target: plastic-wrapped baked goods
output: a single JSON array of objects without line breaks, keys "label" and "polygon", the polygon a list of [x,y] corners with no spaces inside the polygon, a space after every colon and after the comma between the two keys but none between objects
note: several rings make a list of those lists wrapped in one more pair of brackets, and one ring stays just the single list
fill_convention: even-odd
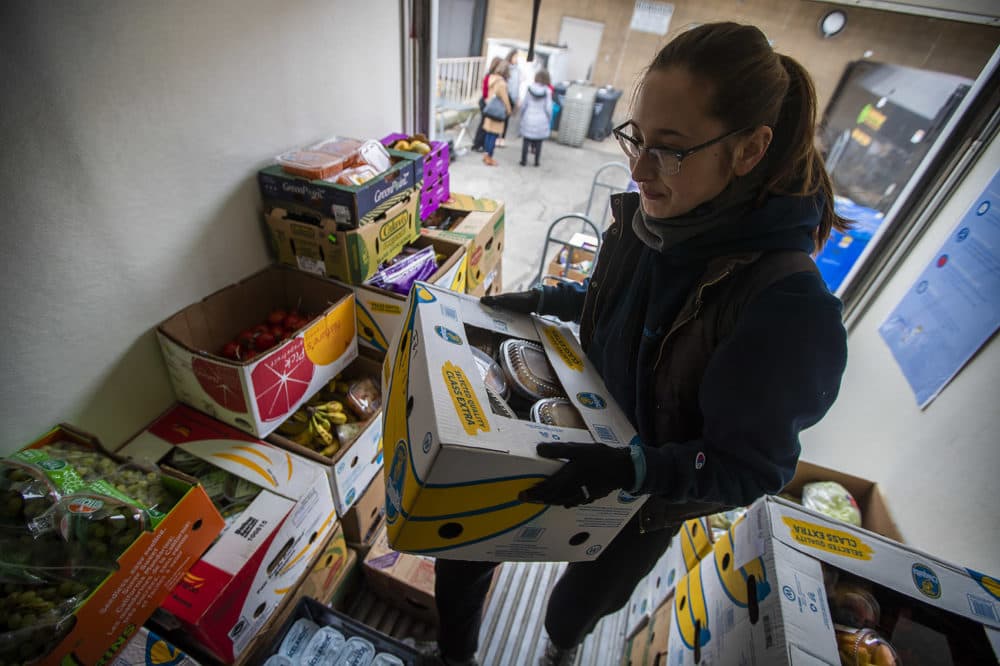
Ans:
[{"label": "plastic-wrapped baked goods", "polygon": [[536,343],[524,340],[508,339],[500,345],[500,364],[514,392],[532,402],[551,397],[565,397],[555,372],[546,358],[543,347]]},{"label": "plastic-wrapped baked goods", "polygon": [[532,407],[530,414],[532,421],[549,425],[572,428],[586,429],[586,423],[571,402],[564,398],[548,398],[537,401]]}]

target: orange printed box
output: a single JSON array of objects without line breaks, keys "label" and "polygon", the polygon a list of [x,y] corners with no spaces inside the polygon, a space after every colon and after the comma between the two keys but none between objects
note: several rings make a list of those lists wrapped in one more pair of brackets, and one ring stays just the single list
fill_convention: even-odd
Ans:
[{"label": "orange printed box", "polygon": [[[178,500],[153,529],[144,531],[117,559],[117,569],[107,576],[76,611],[71,620],[60,623],[60,627],[71,626],[67,634],[37,663],[54,665],[105,664],[112,661],[218,535],[224,526],[224,521],[204,490],[189,477],[165,468],[162,473],[172,488],[181,492]],[[67,425],[60,425],[26,448],[32,450],[62,441],[89,447],[119,462],[123,459],[107,451],[95,437]]]}]

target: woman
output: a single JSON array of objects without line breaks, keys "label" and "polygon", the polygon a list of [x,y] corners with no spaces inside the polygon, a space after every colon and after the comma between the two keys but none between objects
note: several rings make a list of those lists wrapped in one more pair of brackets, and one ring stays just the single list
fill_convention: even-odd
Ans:
[{"label": "woman", "polygon": [[497,66],[496,71],[488,77],[488,84],[487,107],[494,96],[498,97],[507,111],[504,120],[496,119],[485,116],[485,110],[483,121],[485,155],[483,157],[483,162],[489,166],[496,166],[497,162],[493,159],[493,155],[498,137],[504,128],[506,121],[512,111],[512,105],[508,93],[507,81],[509,69],[506,61],[501,61]]},{"label": "woman", "polygon": [[[817,99],[809,75],[795,60],[774,52],[757,27],[722,23],[701,25],[678,36],[659,52],[640,82],[631,120],[615,130],[640,191],[612,197],[614,217],[587,288],[574,290],[564,285],[482,299],[489,306],[579,320],[582,347],[639,433],[640,445],[618,448],[592,443],[550,443],[537,446],[539,455],[568,461],[557,473],[522,494],[520,500],[574,507],[621,489],[648,496],[643,507],[595,561],[570,564],[552,591],[545,622],[549,638],[542,664],[571,664],[579,645],[601,617],[623,607],[636,585],[658,561],[682,520],[751,502],[765,494],[778,492],[792,478],[800,451],[799,432],[819,421],[834,402],[846,361],[846,338],[839,301],[828,292],[810,256],[842,222],[834,213],[830,181],[813,143]],[[474,664],[479,623],[493,563],[438,560],[436,591],[440,617],[439,648],[446,664]]]},{"label": "woman", "polygon": [[[489,77],[496,72],[498,66],[502,60],[498,55],[491,62],[486,75],[482,78],[482,96],[479,102],[479,109],[481,114],[489,97]],[[484,139],[483,122],[485,117],[481,115],[480,120],[473,142],[471,149],[476,152],[484,152]]]},{"label": "woman", "polygon": [[[508,53],[505,59],[508,67],[508,93],[512,109],[517,106],[519,101],[520,89],[520,72],[518,64],[519,54],[517,48],[512,48]],[[505,139],[510,116],[504,122],[503,129],[497,143],[498,147],[505,147]]]},{"label": "woman", "polygon": [[520,110],[519,130],[523,138],[520,165],[526,167],[529,150],[534,156],[534,166],[538,167],[540,163],[540,154],[543,141],[549,137],[553,104],[550,89],[550,78],[548,72],[543,69],[536,73],[534,83],[529,86]]}]

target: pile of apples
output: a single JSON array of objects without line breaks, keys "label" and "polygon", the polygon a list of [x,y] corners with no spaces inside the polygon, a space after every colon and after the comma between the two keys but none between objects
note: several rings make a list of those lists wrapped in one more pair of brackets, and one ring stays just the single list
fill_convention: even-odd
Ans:
[{"label": "pile of apples", "polygon": [[279,307],[270,312],[265,322],[243,330],[237,335],[235,339],[225,344],[220,351],[220,355],[226,358],[242,362],[251,360],[260,354],[274,347],[289,338],[311,321],[312,316],[301,313],[297,309],[286,310]]}]

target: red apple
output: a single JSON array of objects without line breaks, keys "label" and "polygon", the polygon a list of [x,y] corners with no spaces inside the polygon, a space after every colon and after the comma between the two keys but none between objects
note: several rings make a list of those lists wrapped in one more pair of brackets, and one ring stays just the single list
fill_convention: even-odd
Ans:
[{"label": "red apple", "polygon": [[258,351],[264,351],[271,348],[276,342],[275,336],[269,332],[264,332],[257,336],[255,342],[255,346]]},{"label": "red apple", "polygon": [[254,341],[256,334],[254,330],[250,329],[246,329],[237,336],[237,343],[244,349],[249,349],[253,347]]},{"label": "red apple", "polygon": [[273,310],[272,310],[267,319],[268,323],[272,325],[280,325],[284,320],[288,314],[285,310],[278,308]]},{"label": "red apple", "polygon": [[270,325],[261,323],[255,326],[251,330],[257,335],[264,333],[270,333]]},{"label": "red apple", "polygon": [[283,341],[289,337],[288,333],[284,327],[280,325],[271,325],[270,332],[274,337],[277,343]]},{"label": "red apple", "polygon": [[293,313],[285,317],[283,324],[285,328],[291,332],[296,331],[309,322],[297,314]]},{"label": "red apple", "polygon": [[240,344],[235,341],[231,341],[222,348],[221,355],[224,357],[234,360],[240,360]]}]

